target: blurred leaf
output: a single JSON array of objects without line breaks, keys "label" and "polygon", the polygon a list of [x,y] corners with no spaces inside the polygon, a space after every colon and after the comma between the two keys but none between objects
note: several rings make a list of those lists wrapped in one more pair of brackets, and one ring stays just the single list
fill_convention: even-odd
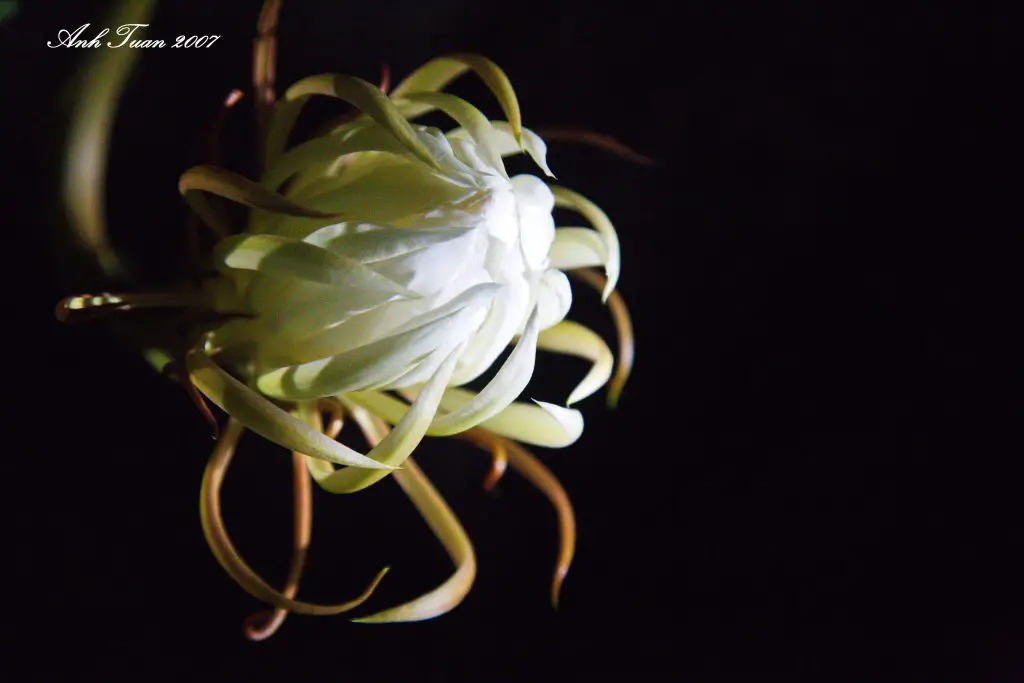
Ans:
[{"label": "blurred leaf", "polygon": [[12,18],[16,15],[18,8],[18,3],[14,0],[0,0],[0,24]]}]

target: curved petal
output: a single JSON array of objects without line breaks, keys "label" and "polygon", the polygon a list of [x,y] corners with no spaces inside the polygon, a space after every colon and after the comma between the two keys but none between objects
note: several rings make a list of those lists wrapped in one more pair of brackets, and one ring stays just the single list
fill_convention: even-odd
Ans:
[{"label": "curved petal", "polygon": [[[583,432],[584,424],[582,415],[579,411],[535,400],[533,405],[527,403],[513,402],[495,416],[481,423],[479,426],[500,435],[528,444],[551,448],[560,448],[568,446],[575,442]],[[451,388],[446,391],[441,403],[441,408],[447,411],[455,411],[470,401],[476,394],[463,389]]]},{"label": "curved petal", "polygon": [[538,341],[538,349],[577,356],[593,361],[592,369],[568,397],[567,405],[571,405],[591,395],[606,383],[611,375],[614,362],[612,352],[600,336],[580,324],[570,321],[563,321],[557,325],[541,332]]},{"label": "curved petal", "polygon": [[442,111],[468,132],[472,139],[484,152],[484,160],[495,170],[505,176],[504,165],[496,149],[494,139],[496,134],[494,128],[481,111],[463,99],[447,93],[433,92],[418,92],[407,94],[403,99],[408,102],[426,104]]},{"label": "curved petal", "polygon": [[[547,146],[545,142],[538,134],[527,128],[522,128],[521,145],[516,139],[508,122],[491,120],[491,124],[495,131],[492,143],[500,157],[506,157],[521,153],[525,151],[548,177],[555,178],[547,163]],[[457,138],[470,135],[467,130],[460,128],[448,133],[449,138]]]},{"label": "curved petal", "polygon": [[[435,535],[442,543],[456,567],[455,573],[439,587],[420,597],[404,604],[353,621],[361,623],[385,623],[422,621],[442,615],[457,607],[469,592],[476,575],[476,559],[470,539],[450,508],[411,457],[405,463],[405,468],[395,474],[402,476],[394,478],[414,504]],[[385,435],[386,427],[377,424],[363,411],[357,409],[353,413],[353,417],[361,427],[369,443],[379,442]]]},{"label": "curved petal", "polygon": [[617,283],[620,272],[620,248],[618,238],[613,225],[606,214],[593,202],[577,193],[562,187],[552,186],[552,191],[555,197],[555,203],[557,207],[572,209],[585,217],[600,234],[606,246],[608,257],[605,266],[605,271],[607,275],[607,282],[602,293],[602,300],[606,302]]},{"label": "curved petal", "polygon": [[346,256],[307,242],[271,235],[258,235],[244,234],[227,238],[218,244],[214,252],[214,262],[220,266],[232,269],[249,270],[276,276],[288,276],[345,290],[361,296],[376,294],[376,303],[381,303],[395,297],[419,298],[417,294],[379,273]]},{"label": "curved petal", "polygon": [[301,614],[324,616],[340,614],[356,608],[368,599],[389,568],[381,570],[362,593],[353,600],[334,605],[321,605],[297,601],[279,592],[267,584],[251,570],[234,548],[223,522],[220,503],[220,491],[238,440],[244,429],[239,421],[230,418],[224,434],[220,437],[204,473],[200,497],[200,517],[204,535],[215,557],[225,570],[242,588],[255,597],[278,608]]},{"label": "curved petal", "polygon": [[200,391],[235,420],[260,435],[291,450],[298,451],[310,456],[353,467],[390,470],[394,468],[373,460],[336,441],[329,439],[259,395],[228,374],[202,352],[191,352],[186,359],[187,369],[194,384]]},{"label": "curved petal", "polygon": [[285,99],[291,101],[301,101],[312,95],[323,95],[345,100],[357,108],[387,130],[414,155],[429,166],[440,171],[439,164],[395,105],[377,86],[358,78],[337,74],[322,74],[302,79],[289,88],[285,95]]},{"label": "curved petal", "polygon": [[539,325],[542,330],[549,328],[561,322],[567,314],[571,306],[572,300],[572,291],[566,275],[559,270],[549,269],[542,274],[537,289],[537,305],[539,313]]},{"label": "curved petal", "polygon": [[[351,220],[382,225],[427,227],[421,224],[425,215],[440,207],[465,208],[479,193],[477,188],[470,188],[453,181],[451,176],[434,173],[421,164],[391,155],[374,155],[364,161],[358,157],[349,170],[336,177],[325,177],[310,184],[294,195],[305,205],[326,211],[345,214]],[[267,215],[253,230],[287,236],[305,237],[316,228],[339,222],[331,219],[301,219],[284,216]],[[457,221],[447,221],[435,227],[466,225]]]},{"label": "curved petal", "polygon": [[556,235],[556,228],[552,212],[554,208],[554,197],[547,185],[540,179],[533,175],[521,174],[512,178],[511,183],[516,201],[516,211],[520,233],[520,244],[523,257],[528,267],[534,271],[546,269],[548,263],[548,255]]},{"label": "curved petal", "polygon": [[347,154],[370,151],[388,153],[404,157],[412,153],[389,132],[379,127],[367,127],[358,130],[350,135],[327,135],[307,141],[285,152],[272,167],[263,176],[261,183],[264,187],[275,190],[293,175],[316,164],[331,161]]},{"label": "curved petal", "polygon": [[[442,395],[456,364],[460,349],[451,352],[423,389],[421,394],[395,428],[368,453],[368,457],[394,467],[401,466],[419,444],[436,412]],[[312,476],[324,490],[333,493],[351,493],[364,489],[388,475],[385,471],[356,470],[348,468],[322,476],[323,472],[311,469]]]},{"label": "curved petal", "polygon": [[324,212],[301,205],[238,174],[209,165],[200,165],[188,169],[179,177],[179,191],[194,210],[213,228],[223,235],[230,234],[230,230],[208,204],[201,192],[211,193],[250,207],[293,216],[317,218],[334,218],[340,215],[336,213]]},{"label": "curved petal", "polygon": [[555,238],[548,255],[551,267],[561,270],[568,270],[593,266],[603,266],[608,260],[607,248],[599,233],[589,228],[573,227],[564,227],[556,229]]},{"label": "curved petal", "polygon": [[340,253],[363,264],[368,264],[404,255],[458,239],[473,232],[473,228],[448,227],[411,229],[361,223],[341,223],[320,228],[305,237],[303,241]]},{"label": "curved petal", "polygon": [[[469,54],[455,54],[431,60],[417,69],[394,88],[391,95],[395,98],[401,98],[415,92],[441,91],[453,80],[471,68],[495,95],[511,127],[513,136],[518,144],[522,138],[522,118],[516,94],[506,74],[492,61],[479,55]],[[425,103],[416,103],[406,108],[403,113],[410,119],[432,110],[432,106]]]},{"label": "curved petal", "polygon": [[[480,423],[479,427],[500,435],[528,444],[551,448],[560,448],[568,446],[575,442],[583,432],[584,424],[582,415],[579,411],[535,400],[534,405],[520,402],[513,402],[494,416]],[[399,422],[410,408],[407,404],[386,394],[376,391],[350,393],[346,398],[393,424]],[[440,402],[440,409],[449,412],[459,409],[475,398],[477,393],[458,388],[447,388]],[[420,389],[410,389],[399,392],[410,401],[419,395]]]},{"label": "curved petal", "polygon": [[[442,305],[421,313],[422,307],[413,302],[399,301],[354,315],[340,317],[337,322],[309,333],[309,329],[290,327],[272,340],[278,354],[267,359],[267,369],[299,365],[333,357],[414,329],[435,321],[467,307],[487,307],[499,286],[489,283],[471,287]],[[464,322],[466,335],[473,327],[474,323],[471,316]],[[309,312],[314,315],[319,303],[310,303]],[[429,376],[422,376],[416,383],[423,383]],[[329,310],[324,310],[323,318],[329,317]],[[278,357],[282,358],[280,362],[271,362]],[[435,336],[439,342],[444,340]]]},{"label": "curved petal", "polygon": [[526,387],[532,376],[535,364],[537,340],[540,320],[538,309],[534,308],[519,341],[506,361],[491,381],[470,401],[460,408],[446,415],[436,418],[428,431],[429,435],[446,436],[466,430],[492,417],[513,402]]}]

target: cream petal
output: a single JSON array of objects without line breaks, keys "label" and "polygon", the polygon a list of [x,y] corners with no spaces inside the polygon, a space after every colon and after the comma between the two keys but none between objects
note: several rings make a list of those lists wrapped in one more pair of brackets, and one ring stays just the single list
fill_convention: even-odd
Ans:
[{"label": "cream petal", "polygon": [[570,395],[566,405],[571,405],[596,392],[607,382],[611,375],[614,362],[611,350],[601,337],[589,329],[572,321],[563,321],[556,325],[541,332],[538,341],[538,349],[577,356],[590,360],[593,364],[590,371]]},{"label": "cream petal", "polygon": [[[450,82],[471,68],[495,95],[509,123],[513,138],[518,141],[523,137],[522,118],[516,94],[506,74],[492,61],[479,55],[469,54],[454,54],[431,60],[417,69],[393,89],[392,94],[395,99],[406,97],[412,93],[432,92],[444,89]],[[403,113],[410,119],[431,111],[433,106],[424,102],[416,102],[403,108]]]},{"label": "cream petal", "polygon": [[[373,162],[356,171],[347,171],[338,178],[333,178],[309,187],[295,198],[306,206],[326,212],[342,214],[349,220],[402,227],[409,225],[420,226],[425,216],[440,208],[459,209],[462,203],[473,196],[476,190],[459,186],[428,172],[420,165],[395,157],[380,155]],[[316,228],[339,223],[338,219],[296,219],[285,216],[277,217],[271,216],[260,226],[261,231],[277,234],[287,234],[300,229],[304,236]],[[443,226],[469,227],[463,223],[447,220]]]},{"label": "cream petal", "polygon": [[584,267],[597,266],[602,266],[607,262],[608,258],[606,245],[599,233],[589,228],[571,227],[562,227],[555,230],[555,237],[549,253],[550,267],[562,270],[570,270]]},{"label": "cream petal", "polygon": [[276,190],[293,175],[315,164],[333,160],[341,156],[358,152],[374,151],[383,152],[415,159],[411,152],[388,131],[379,127],[364,127],[347,136],[335,135],[322,136],[303,143],[289,150],[281,156],[277,163],[264,174],[260,184],[267,188]]},{"label": "cream petal", "polygon": [[[478,425],[491,432],[528,444],[552,448],[567,447],[579,439],[584,427],[583,416],[579,411],[544,402],[534,400],[534,404],[514,402],[494,416]],[[441,409],[447,412],[458,410],[475,398],[476,393],[464,389],[450,388],[445,392],[440,404]],[[381,416],[388,421],[403,413],[396,411],[396,405],[375,401],[365,407],[373,406],[387,412]],[[408,392],[409,396],[417,396],[417,390]],[[400,407],[405,405],[395,401]]]},{"label": "cream petal", "polygon": [[616,285],[620,274],[620,248],[618,238],[614,227],[608,217],[598,206],[588,199],[577,193],[562,187],[552,187],[556,206],[571,209],[583,215],[594,227],[601,236],[605,244],[608,256],[605,266],[607,282],[602,293],[602,300],[606,301]]},{"label": "cream petal", "polygon": [[438,163],[408,122],[387,96],[382,93],[378,87],[361,79],[338,74],[322,74],[305,78],[296,83],[286,91],[284,99],[288,101],[303,101],[312,95],[322,95],[334,97],[347,101],[388,131],[414,155],[432,168],[440,170]]},{"label": "cream petal", "polygon": [[291,277],[367,294],[374,293],[383,301],[395,296],[414,298],[418,295],[371,269],[349,258],[312,244],[271,235],[238,235],[221,241],[215,249],[214,261],[224,268],[255,271],[266,274]]}]

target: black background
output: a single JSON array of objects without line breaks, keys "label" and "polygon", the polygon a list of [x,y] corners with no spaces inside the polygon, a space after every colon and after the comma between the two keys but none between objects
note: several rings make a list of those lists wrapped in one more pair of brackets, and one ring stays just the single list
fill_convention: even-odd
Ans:
[{"label": "black background", "polygon": [[[375,79],[384,60],[398,78],[430,57],[453,51],[481,51],[501,64],[516,86],[527,126],[574,125],[610,133],[659,161],[657,168],[635,166],[593,150],[552,142],[549,159],[561,182],[597,200],[617,224],[623,248],[622,290],[633,312],[639,350],[635,373],[616,412],[594,397],[583,403],[587,432],[571,449],[539,453],[565,483],[579,518],[579,548],[557,613],[546,602],[557,531],[548,502],[511,472],[492,495],[479,490],[487,460],[464,444],[429,440],[418,459],[456,510],[476,545],[480,576],[465,604],[438,620],[414,625],[362,626],[337,618],[292,617],[271,641],[251,644],[241,636],[240,621],[258,606],[223,574],[204,545],[197,514],[199,481],[211,443],[207,427],[181,391],[105,338],[103,325],[68,328],[50,318],[58,297],[103,286],[63,251],[56,189],[63,132],[63,88],[85,55],[46,47],[59,29],[103,23],[105,3],[30,1],[1,29],[5,79],[5,269],[12,277],[7,305],[19,315],[6,333],[5,557],[4,662],[12,680],[251,680],[389,680],[417,676],[482,680],[513,672],[543,680],[657,671],[686,680],[1024,680],[1024,544],[1020,539],[1019,439],[1009,427],[1022,413],[982,371],[1012,329],[1013,253],[1002,238],[1020,225],[985,198],[1000,182],[993,170],[993,68],[1004,62],[1009,22],[951,9],[952,3],[705,2],[657,3],[400,1],[362,3],[285,1],[279,34],[279,84],[329,70]],[[108,197],[111,230],[151,279],[159,280],[185,214],[175,179],[202,157],[201,133],[226,92],[247,85],[258,2],[163,2],[149,35],[223,34],[210,50],[153,50],[143,55],[117,118]],[[316,496],[313,547],[301,597],[345,600],[383,563],[394,568],[369,607],[384,608],[429,590],[451,571],[447,557],[397,487],[386,482],[357,497]],[[291,530],[288,455],[249,435],[226,486],[227,522],[243,555],[273,583],[284,578]],[[558,401],[585,364],[542,362],[534,395]],[[223,141],[243,170],[252,131],[245,105],[233,117]],[[578,289],[574,316],[610,336],[611,323],[590,292]],[[485,89],[465,78],[454,89],[498,114]],[[999,365],[1006,382],[1016,368],[1012,360]]]}]

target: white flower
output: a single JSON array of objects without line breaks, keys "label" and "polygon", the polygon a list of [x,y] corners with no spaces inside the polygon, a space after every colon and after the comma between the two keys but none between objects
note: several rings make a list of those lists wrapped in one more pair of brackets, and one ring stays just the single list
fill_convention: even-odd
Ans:
[{"label": "white flower", "polygon": [[[575,334],[577,355],[611,358],[602,341],[570,326],[558,329],[572,302],[571,288],[560,268],[602,264],[609,274],[605,295],[614,288],[619,266],[618,243],[608,218],[588,200],[532,175],[508,176],[502,158],[525,150],[548,177],[545,142],[521,124],[517,102],[504,73],[488,60],[473,56],[436,59],[415,72],[388,97],[366,81],[344,76],[313,76],[293,85],[277,105],[269,134],[266,171],[259,185],[204,167],[183,175],[182,189],[198,209],[210,214],[191,189],[214,191],[254,206],[247,232],[224,239],[215,251],[215,263],[224,275],[211,290],[220,310],[246,311],[252,318],[235,320],[213,332],[204,348],[228,362],[259,394],[280,401],[304,401],[341,396],[397,424],[394,433],[366,458],[354,452],[309,453],[341,464],[380,469],[398,467],[424,435],[452,435],[486,422],[497,432],[531,443],[560,447],[575,441],[583,427],[579,412],[547,403],[511,405],[532,377],[538,344],[565,348],[567,335]],[[303,104],[312,94],[339,97],[359,107],[363,115],[319,137],[282,152],[283,144]],[[468,68],[477,72],[497,95],[509,121],[492,122],[465,100],[436,90]],[[552,213],[557,202],[589,217],[597,229],[556,229]],[[214,367],[200,358],[193,362],[198,387],[224,408],[226,398],[210,379]],[[479,394],[452,389],[482,375],[512,341],[515,348]],[[448,115],[458,127],[447,133],[409,121],[434,109]],[[572,397],[574,401],[596,390],[607,378],[611,365],[604,362]],[[386,472],[345,472],[346,489],[370,484]],[[408,412],[382,391],[402,390],[419,396]],[[263,420],[236,416],[256,432],[267,433]]]}]

